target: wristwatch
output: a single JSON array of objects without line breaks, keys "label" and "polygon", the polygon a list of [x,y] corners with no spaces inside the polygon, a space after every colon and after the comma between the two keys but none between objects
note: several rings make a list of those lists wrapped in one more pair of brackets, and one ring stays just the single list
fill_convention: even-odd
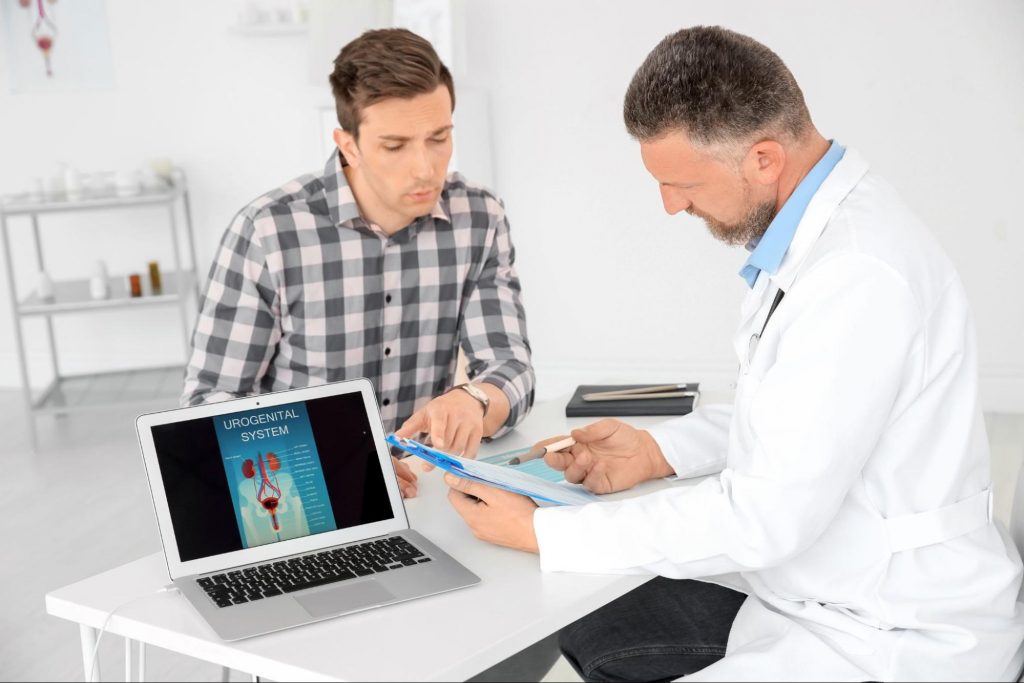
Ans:
[{"label": "wristwatch", "polygon": [[490,401],[488,395],[476,385],[466,383],[464,384],[457,385],[450,390],[452,391],[459,389],[463,390],[479,402],[480,402],[483,408],[483,415],[486,416],[489,408]]}]

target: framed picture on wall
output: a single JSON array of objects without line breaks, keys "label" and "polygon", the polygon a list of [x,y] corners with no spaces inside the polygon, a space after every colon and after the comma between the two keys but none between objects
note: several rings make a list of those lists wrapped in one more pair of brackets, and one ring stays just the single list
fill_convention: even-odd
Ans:
[{"label": "framed picture on wall", "polygon": [[11,94],[62,92],[113,88],[115,80],[105,0],[0,0],[0,35],[6,51]]}]

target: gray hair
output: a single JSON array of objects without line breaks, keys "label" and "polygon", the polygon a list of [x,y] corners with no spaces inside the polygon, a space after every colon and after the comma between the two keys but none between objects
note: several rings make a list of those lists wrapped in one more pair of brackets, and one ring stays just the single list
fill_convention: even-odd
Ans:
[{"label": "gray hair", "polygon": [[695,145],[704,146],[748,142],[757,136],[800,138],[812,123],[801,91],[791,72],[773,51],[751,38],[720,27],[698,26],[681,30],[664,38],[647,57],[634,76],[626,93],[623,112],[628,134],[639,140],[653,140],[674,131],[683,131]]}]

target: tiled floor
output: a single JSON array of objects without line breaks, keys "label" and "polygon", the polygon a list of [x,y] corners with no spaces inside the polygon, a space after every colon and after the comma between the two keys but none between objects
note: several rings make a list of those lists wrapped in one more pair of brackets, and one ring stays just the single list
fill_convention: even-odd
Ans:
[{"label": "tiled floor", "polygon": [[[7,546],[0,566],[3,606],[0,618],[0,680],[81,680],[82,670],[77,627],[44,614],[43,595],[50,590],[159,550],[152,508],[134,435],[134,414],[125,411],[96,413],[87,417],[39,419],[40,447],[36,454],[30,452],[26,418],[18,392],[0,392],[0,460],[3,476],[0,480],[0,532]],[[993,466],[998,514],[1006,520],[1014,484],[1024,451],[1024,415],[988,415],[986,420],[993,449]],[[218,680],[220,668],[150,647],[146,655],[150,680]],[[119,638],[109,638],[101,648],[106,678],[122,677],[123,646]],[[579,680],[562,659],[545,680]]]}]

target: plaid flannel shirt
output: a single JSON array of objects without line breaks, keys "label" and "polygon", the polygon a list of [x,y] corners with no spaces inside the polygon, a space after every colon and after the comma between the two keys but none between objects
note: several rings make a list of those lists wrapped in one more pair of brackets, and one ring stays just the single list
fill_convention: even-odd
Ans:
[{"label": "plaid flannel shirt", "polygon": [[520,422],[532,406],[535,380],[509,229],[502,201],[453,172],[432,211],[390,237],[374,230],[360,215],[337,152],[328,160],[322,176],[304,175],[254,200],[237,215],[224,235],[213,264],[193,336],[193,348],[186,372],[182,406],[360,377],[372,380],[386,430],[393,431],[428,401],[453,386],[459,344],[466,353],[468,378],[493,384],[506,394],[511,410],[502,432]]}]

